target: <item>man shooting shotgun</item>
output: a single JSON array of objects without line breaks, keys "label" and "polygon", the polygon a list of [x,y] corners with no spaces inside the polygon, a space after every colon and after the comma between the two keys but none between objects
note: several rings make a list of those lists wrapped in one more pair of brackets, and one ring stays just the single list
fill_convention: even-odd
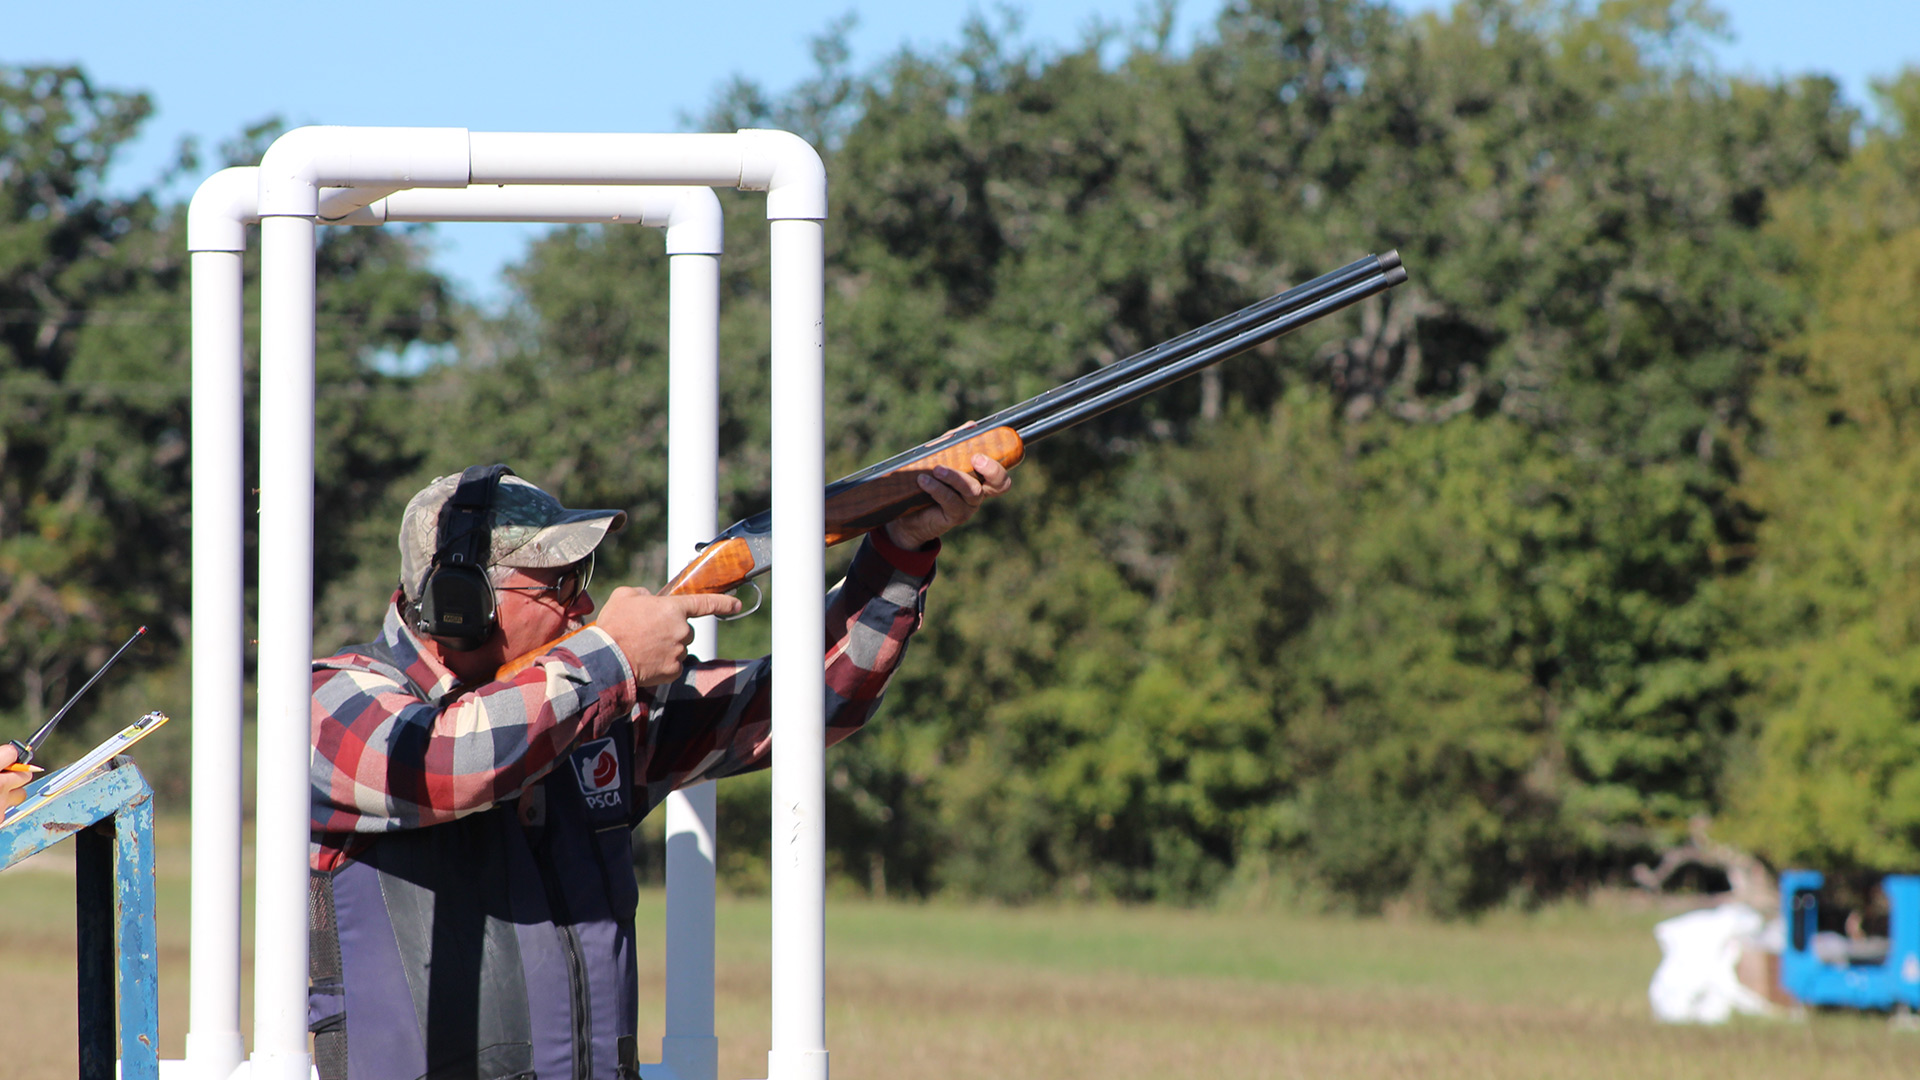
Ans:
[{"label": "man shooting shotgun", "polygon": [[[316,1066],[323,1080],[472,1076],[637,1077],[631,829],[674,789],[770,764],[770,659],[688,661],[689,619],[740,610],[728,591],[768,571],[771,518],[763,514],[729,527],[658,594],[615,588],[590,626],[592,551],[626,521],[621,510],[572,510],[499,464],[437,479],[411,500],[400,523],[400,577],[378,639],[314,663],[310,1010]],[[865,536],[844,580],[826,596],[827,740],[844,739],[871,717],[921,618],[942,535],[971,519],[984,500],[1004,494],[1028,445],[1405,280],[1396,255],[1364,259],[845,478],[827,488],[828,544]]]}]

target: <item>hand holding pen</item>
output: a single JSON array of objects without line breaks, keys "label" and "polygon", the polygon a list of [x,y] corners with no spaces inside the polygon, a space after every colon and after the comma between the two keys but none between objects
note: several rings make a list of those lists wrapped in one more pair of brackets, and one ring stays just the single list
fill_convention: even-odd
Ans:
[{"label": "hand holding pen", "polygon": [[0,769],[0,815],[23,801],[26,795],[24,788],[32,780],[32,771],[38,771],[34,766],[22,766],[26,771],[14,771],[14,766],[17,762],[17,754],[13,743],[0,744],[0,763],[5,764]]}]

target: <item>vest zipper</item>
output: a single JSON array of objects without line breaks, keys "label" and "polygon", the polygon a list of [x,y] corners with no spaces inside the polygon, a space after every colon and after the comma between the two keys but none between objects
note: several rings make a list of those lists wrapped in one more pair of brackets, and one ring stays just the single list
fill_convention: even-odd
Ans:
[{"label": "vest zipper", "polygon": [[573,1080],[590,1080],[592,1072],[592,1055],[590,993],[584,963],[577,937],[571,925],[558,925],[557,929],[564,945],[570,985],[570,1004],[573,1023]]}]

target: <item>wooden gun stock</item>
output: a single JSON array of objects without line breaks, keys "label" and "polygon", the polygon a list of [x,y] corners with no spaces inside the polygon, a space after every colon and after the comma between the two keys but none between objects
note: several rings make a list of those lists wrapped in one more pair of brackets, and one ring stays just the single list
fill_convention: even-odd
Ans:
[{"label": "wooden gun stock", "polygon": [[[923,507],[933,505],[933,499],[918,486],[918,477],[942,465],[960,472],[971,472],[973,456],[981,453],[1012,469],[1024,458],[1024,443],[1012,428],[1003,426],[988,430],[956,443],[932,449],[887,471],[832,490],[825,505],[826,546],[833,546],[864,534]],[[731,592],[766,570],[765,554],[756,552],[751,538],[725,535],[708,544],[661,589],[658,596]],[[534,660],[581,631],[575,630],[501,666],[494,678],[507,679],[529,668]]]},{"label": "wooden gun stock", "polygon": [[[755,561],[746,541],[729,537],[709,544],[656,595],[683,595],[701,593],[724,593],[738,587],[752,576]],[[535,660],[588,628],[582,627],[541,645],[501,666],[495,673],[495,680],[509,679],[531,667]]]},{"label": "wooden gun stock", "polygon": [[756,561],[747,541],[737,538],[725,538],[707,545],[661,589],[659,595],[679,595],[728,592],[738,587],[753,576]]}]

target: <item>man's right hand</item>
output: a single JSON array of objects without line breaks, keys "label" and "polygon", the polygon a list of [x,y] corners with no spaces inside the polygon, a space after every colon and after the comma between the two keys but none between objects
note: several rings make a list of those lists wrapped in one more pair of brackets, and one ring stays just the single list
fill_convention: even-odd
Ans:
[{"label": "man's right hand", "polygon": [[601,608],[594,624],[610,635],[626,655],[640,685],[650,687],[670,682],[680,675],[693,634],[689,620],[703,616],[736,614],[743,606],[737,598],[722,594],[695,594],[657,597],[644,588],[623,587],[615,589]]}]

